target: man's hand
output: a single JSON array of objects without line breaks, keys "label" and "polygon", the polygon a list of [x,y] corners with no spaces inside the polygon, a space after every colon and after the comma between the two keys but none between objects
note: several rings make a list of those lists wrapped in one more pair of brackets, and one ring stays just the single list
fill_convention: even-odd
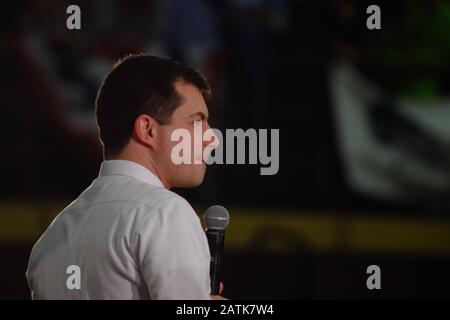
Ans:
[{"label": "man's hand", "polygon": [[211,300],[229,300],[221,296],[224,287],[222,281],[220,284],[219,295],[211,295]]}]

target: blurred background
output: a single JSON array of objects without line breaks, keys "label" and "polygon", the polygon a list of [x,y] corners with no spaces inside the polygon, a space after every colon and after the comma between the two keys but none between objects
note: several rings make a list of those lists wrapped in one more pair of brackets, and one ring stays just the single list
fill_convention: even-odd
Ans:
[{"label": "blurred background", "polygon": [[[0,189],[0,299],[30,299],[25,274],[31,247],[55,216],[84,190],[98,174],[101,156],[94,115],[94,99],[100,82],[117,59],[128,53],[146,52],[171,57],[194,67],[205,74],[213,87],[214,97],[210,104],[211,126],[217,128],[280,128],[280,165],[278,175],[259,176],[260,165],[214,165],[209,168],[203,186],[192,190],[176,190],[190,201],[201,217],[209,205],[222,204],[228,208],[232,216],[225,243],[224,296],[232,298],[265,299],[343,299],[450,298],[450,36],[450,2],[437,0],[362,1],[340,0],[192,0],[140,1],[110,0],[83,1],[30,0],[10,2],[1,9],[0,47],[1,165],[4,169]],[[81,9],[81,30],[67,30],[66,7],[76,3]],[[376,3],[381,9],[381,30],[368,30],[366,7]],[[381,268],[381,290],[368,290],[366,268],[373,263]]]}]

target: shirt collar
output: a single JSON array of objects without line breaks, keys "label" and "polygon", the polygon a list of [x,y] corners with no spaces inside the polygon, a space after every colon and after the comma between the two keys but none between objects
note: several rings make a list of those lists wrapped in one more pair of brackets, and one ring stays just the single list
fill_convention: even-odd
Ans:
[{"label": "shirt collar", "polygon": [[148,184],[165,188],[160,179],[153,173],[149,170],[143,166],[135,162],[126,160],[107,160],[103,161],[100,168],[99,177],[103,176],[116,175],[122,175],[132,177],[141,181]]}]

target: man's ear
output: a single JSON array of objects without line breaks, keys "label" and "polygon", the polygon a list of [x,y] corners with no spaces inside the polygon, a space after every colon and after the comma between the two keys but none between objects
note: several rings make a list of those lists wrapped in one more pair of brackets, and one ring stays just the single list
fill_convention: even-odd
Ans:
[{"label": "man's ear", "polygon": [[138,142],[154,149],[155,145],[155,138],[157,134],[158,123],[155,119],[150,116],[145,114],[140,114],[136,119],[134,123],[134,134]]}]

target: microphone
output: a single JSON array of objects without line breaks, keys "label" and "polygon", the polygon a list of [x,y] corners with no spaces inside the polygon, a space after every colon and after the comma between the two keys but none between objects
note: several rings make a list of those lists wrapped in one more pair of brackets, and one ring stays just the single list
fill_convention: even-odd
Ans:
[{"label": "microphone", "polygon": [[207,209],[204,215],[204,218],[206,226],[206,234],[209,246],[211,258],[210,267],[211,289],[211,295],[219,295],[220,283],[222,275],[222,265],[224,244],[225,230],[229,223],[230,215],[228,211],[225,207],[218,205],[214,205]]}]

